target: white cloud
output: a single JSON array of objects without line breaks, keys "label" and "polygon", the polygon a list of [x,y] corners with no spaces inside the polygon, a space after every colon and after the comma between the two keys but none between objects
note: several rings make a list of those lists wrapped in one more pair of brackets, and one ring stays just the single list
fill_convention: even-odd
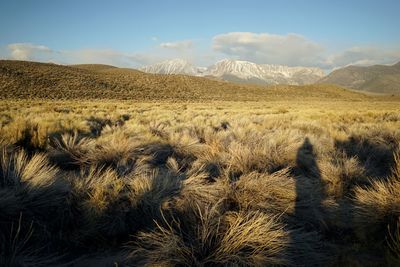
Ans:
[{"label": "white cloud", "polygon": [[162,58],[150,53],[129,53],[108,49],[90,49],[68,50],[53,50],[43,45],[37,45],[29,43],[14,43],[7,46],[9,52],[7,58],[19,60],[32,60],[44,62],[55,62],[63,64],[77,64],[82,63],[103,64],[107,64],[124,67],[132,67],[154,63],[162,59]]},{"label": "white cloud", "polygon": [[169,42],[165,42],[160,44],[161,49],[162,48],[178,50],[182,51],[183,50],[191,49],[193,46],[193,42],[190,40],[182,40],[184,41]]},{"label": "white cloud", "polygon": [[36,60],[42,54],[52,54],[54,51],[47,47],[42,45],[36,45],[29,43],[13,43],[15,44],[10,44],[6,47],[9,49],[11,56],[12,59],[21,60]]},{"label": "white cloud", "polygon": [[292,66],[313,66],[322,68],[328,70],[349,65],[391,64],[400,60],[400,49],[388,49],[382,46],[362,46],[349,48],[335,53],[328,54],[323,46],[301,35],[295,34],[280,35],[265,33],[239,32],[231,32],[217,35],[213,39],[213,50],[226,56],[237,59],[253,61],[253,62],[267,64],[276,64]]},{"label": "white cloud", "polygon": [[28,60],[46,62],[56,62],[62,64],[78,64],[82,63],[103,64],[108,64],[123,67],[137,67],[156,63],[167,59],[176,58],[192,58],[192,52],[193,42],[189,40],[185,40],[171,43],[163,43],[156,47],[150,48],[147,52],[133,53],[125,52],[112,49],[88,49],[66,50],[54,50],[42,45],[27,43],[16,43],[7,45],[6,53],[2,52],[5,58],[21,60]]},{"label": "white cloud", "polygon": [[138,67],[156,63],[167,59],[180,58],[185,59],[202,66],[210,65],[225,57],[250,61],[263,64],[276,64],[292,66],[309,66],[320,67],[328,71],[337,68],[350,65],[392,64],[400,60],[400,49],[380,46],[358,46],[331,53],[327,52],[322,45],[297,34],[277,35],[265,33],[234,32],[216,35],[212,40],[212,46],[205,44],[201,45],[197,42],[195,47],[193,41],[189,40],[162,43],[146,51],[133,53],[109,49],[55,50],[43,45],[27,43],[16,43],[0,48],[0,57],[5,58],[23,60],[29,60],[45,62],[56,62],[62,64],[97,63],[114,65],[121,67]]},{"label": "white cloud", "polygon": [[396,50],[380,49],[376,47],[366,46],[364,47],[353,47],[332,55],[328,56],[326,59],[326,65],[329,67],[335,68],[350,65],[359,65],[364,66],[378,64],[391,64],[395,63],[400,60],[400,50]]},{"label": "white cloud", "polygon": [[238,32],[231,32],[218,35],[213,38],[213,50],[238,59],[253,61],[257,63],[278,64],[293,66],[306,65],[314,65],[321,61],[321,55],[324,49],[320,45],[300,35],[296,34],[278,35],[266,33]]},{"label": "white cloud", "polygon": [[81,63],[102,64],[106,64],[118,66],[136,66],[151,63],[158,59],[158,58],[149,54],[143,54],[127,53],[110,49],[81,49],[83,50],[66,51],[62,51],[61,53],[65,59],[65,61],[70,61],[74,63]]}]

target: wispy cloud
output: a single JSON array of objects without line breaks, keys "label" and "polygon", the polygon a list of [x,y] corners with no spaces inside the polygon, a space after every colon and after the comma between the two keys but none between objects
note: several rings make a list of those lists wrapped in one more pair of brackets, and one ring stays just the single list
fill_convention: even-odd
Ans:
[{"label": "wispy cloud", "polygon": [[13,59],[20,60],[35,60],[39,58],[44,55],[50,55],[54,53],[54,51],[47,47],[43,45],[37,45],[29,43],[16,43],[12,44],[9,44],[7,47],[9,50],[11,54],[11,58]]},{"label": "wispy cloud", "polygon": [[42,45],[37,45],[29,43],[14,43],[7,46],[9,54],[7,58],[19,60],[32,60],[46,62],[54,62],[64,64],[93,63],[91,64],[107,64],[119,66],[137,66],[149,64],[156,62],[162,58],[150,53],[128,53],[110,49],[89,49],[67,50],[54,50]]},{"label": "wispy cloud", "polygon": [[387,64],[391,64],[395,63],[400,60],[400,50],[386,49],[368,46],[362,47],[353,47],[332,55],[329,55],[326,59],[326,64],[328,67],[335,68],[350,65],[362,65]]},{"label": "wispy cloud", "polygon": [[190,49],[193,47],[193,41],[189,40],[182,40],[184,41],[168,42],[164,42],[160,44],[160,46],[161,48],[178,50],[181,51],[185,50]]},{"label": "wispy cloud", "polygon": [[153,62],[158,60],[159,58],[150,54],[131,53],[127,53],[115,50],[109,49],[82,49],[84,50],[66,51],[62,51],[65,60],[69,60],[73,62],[99,64],[108,64],[118,66],[135,66],[153,63]]}]

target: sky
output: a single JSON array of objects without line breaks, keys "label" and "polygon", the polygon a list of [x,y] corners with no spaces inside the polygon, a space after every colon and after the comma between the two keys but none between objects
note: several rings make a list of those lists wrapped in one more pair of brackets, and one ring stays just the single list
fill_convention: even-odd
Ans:
[{"label": "sky", "polygon": [[394,0],[279,0],[245,0],[241,1],[231,0],[154,0],[108,1],[70,0],[66,1],[44,0],[0,0],[0,58],[58,63],[63,64],[96,63],[109,64],[122,67],[139,67],[170,59],[179,58],[185,59],[198,66],[208,66],[224,58],[250,61],[261,64],[274,64],[292,66],[318,67],[328,71],[337,68],[352,64],[359,65],[392,64],[400,60],[400,0]]}]

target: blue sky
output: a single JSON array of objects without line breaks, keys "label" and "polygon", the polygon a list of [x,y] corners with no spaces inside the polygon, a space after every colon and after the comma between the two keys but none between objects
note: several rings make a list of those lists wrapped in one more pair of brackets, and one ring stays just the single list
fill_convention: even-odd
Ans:
[{"label": "blue sky", "polygon": [[299,65],[320,67],[328,70],[350,64],[366,65],[379,63],[390,64],[400,60],[400,1],[340,0],[331,1],[319,0],[246,1],[222,0],[207,1],[175,0],[97,1],[3,0],[0,3],[0,57],[4,58],[63,63],[104,63],[122,66],[135,67],[173,58],[186,58],[195,64],[205,66],[223,58],[246,60],[268,64]]}]

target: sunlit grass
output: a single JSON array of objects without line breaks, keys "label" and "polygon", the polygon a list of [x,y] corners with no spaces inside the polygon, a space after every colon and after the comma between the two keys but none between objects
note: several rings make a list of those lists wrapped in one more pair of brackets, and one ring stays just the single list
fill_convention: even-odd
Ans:
[{"label": "sunlit grass", "polygon": [[143,103],[123,101],[0,101],[0,140],[2,147],[0,174],[0,265],[13,266],[20,263],[26,266],[81,263],[85,266],[96,266],[100,263],[134,266],[203,266],[212,265],[243,266],[249,265],[268,266],[274,265],[293,266],[365,266],[365,254],[374,259],[372,266],[386,266],[398,263],[399,176],[400,108],[399,102],[386,100],[352,102],[323,100],[285,101],[179,103],[159,102]]}]

